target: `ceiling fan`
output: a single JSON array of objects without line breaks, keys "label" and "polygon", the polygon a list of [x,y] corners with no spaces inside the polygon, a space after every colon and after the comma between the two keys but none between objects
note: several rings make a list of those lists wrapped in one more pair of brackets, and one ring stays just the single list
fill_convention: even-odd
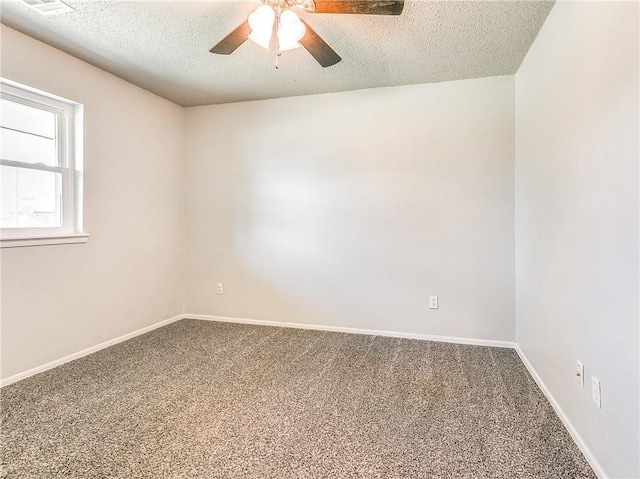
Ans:
[{"label": "ceiling fan", "polygon": [[398,15],[403,12],[404,0],[261,0],[262,4],[240,25],[211,49],[210,52],[228,56],[248,39],[268,50],[273,43],[276,59],[276,68],[278,68],[278,58],[282,52],[303,46],[322,67],[329,67],[341,61],[341,57],[302,19],[297,16],[294,10],[302,10],[313,13],[346,14]]}]

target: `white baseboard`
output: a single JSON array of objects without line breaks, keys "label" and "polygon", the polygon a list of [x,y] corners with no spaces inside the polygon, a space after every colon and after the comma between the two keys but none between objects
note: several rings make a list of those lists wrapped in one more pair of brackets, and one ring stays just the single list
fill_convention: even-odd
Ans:
[{"label": "white baseboard", "polygon": [[552,406],[558,416],[570,434],[576,444],[599,479],[604,479],[608,477],[580,435],[560,406],[521,348],[516,344],[515,350],[533,378]]},{"label": "white baseboard", "polygon": [[186,316],[181,314],[140,329],[80,351],[45,364],[0,380],[0,387],[3,387],[26,378],[88,355],[116,344],[169,324],[184,318]]},{"label": "white baseboard", "polygon": [[187,318],[201,320],[227,322],[315,330],[341,332],[348,333],[425,340],[473,345],[510,348],[515,348],[515,342],[493,340],[440,336],[364,329],[345,327],[282,322],[193,314],[181,314],[91,347],[25,371],[0,380],[0,388],[9,385],[26,378],[88,355],[98,351],[182,319]]},{"label": "white baseboard", "polygon": [[355,334],[370,335],[423,340],[452,343],[507,348],[516,348],[515,342],[495,340],[442,336],[379,330],[361,329],[357,328],[311,324],[301,323],[279,322],[274,321],[227,317],[197,314],[184,314],[184,318],[210,321],[227,322],[269,326],[291,328],[326,331],[339,332]]}]

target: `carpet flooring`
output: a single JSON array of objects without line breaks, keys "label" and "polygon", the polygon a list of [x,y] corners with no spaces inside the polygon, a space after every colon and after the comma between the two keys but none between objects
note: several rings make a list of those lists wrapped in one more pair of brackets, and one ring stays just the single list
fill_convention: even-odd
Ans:
[{"label": "carpet flooring", "polygon": [[1,389],[1,415],[2,477],[7,478],[346,478],[596,478],[586,461],[513,350],[393,338],[189,320],[183,320]]}]

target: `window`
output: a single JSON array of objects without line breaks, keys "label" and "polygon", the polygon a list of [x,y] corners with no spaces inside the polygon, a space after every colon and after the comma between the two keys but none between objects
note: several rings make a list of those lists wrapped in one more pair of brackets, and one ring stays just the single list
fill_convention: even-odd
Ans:
[{"label": "window", "polygon": [[2,246],[26,246],[42,244],[85,242],[88,236],[82,233],[82,159],[81,155],[82,121],[82,105],[44,93],[0,78],[0,237]]}]

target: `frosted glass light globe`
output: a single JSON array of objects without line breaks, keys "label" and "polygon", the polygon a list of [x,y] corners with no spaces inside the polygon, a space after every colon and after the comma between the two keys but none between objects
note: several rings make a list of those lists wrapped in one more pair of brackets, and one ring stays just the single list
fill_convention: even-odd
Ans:
[{"label": "frosted glass light globe", "polygon": [[275,13],[272,7],[268,5],[262,5],[249,15],[248,22],[252,32],[248,36],[249,39],[258,45],[266,49],[269,49],[270,44],[273,31],[273,26],[275,19]]},{"label": "frosted glass light globe", "polygon": [[284,51],[298,48],[301,46],[299,42],[304,36],[306,32],[305,26],[296,14],[290,10],[284,10],[280,16],[280,23],[278,31],[278,38],[280,50]]}]

